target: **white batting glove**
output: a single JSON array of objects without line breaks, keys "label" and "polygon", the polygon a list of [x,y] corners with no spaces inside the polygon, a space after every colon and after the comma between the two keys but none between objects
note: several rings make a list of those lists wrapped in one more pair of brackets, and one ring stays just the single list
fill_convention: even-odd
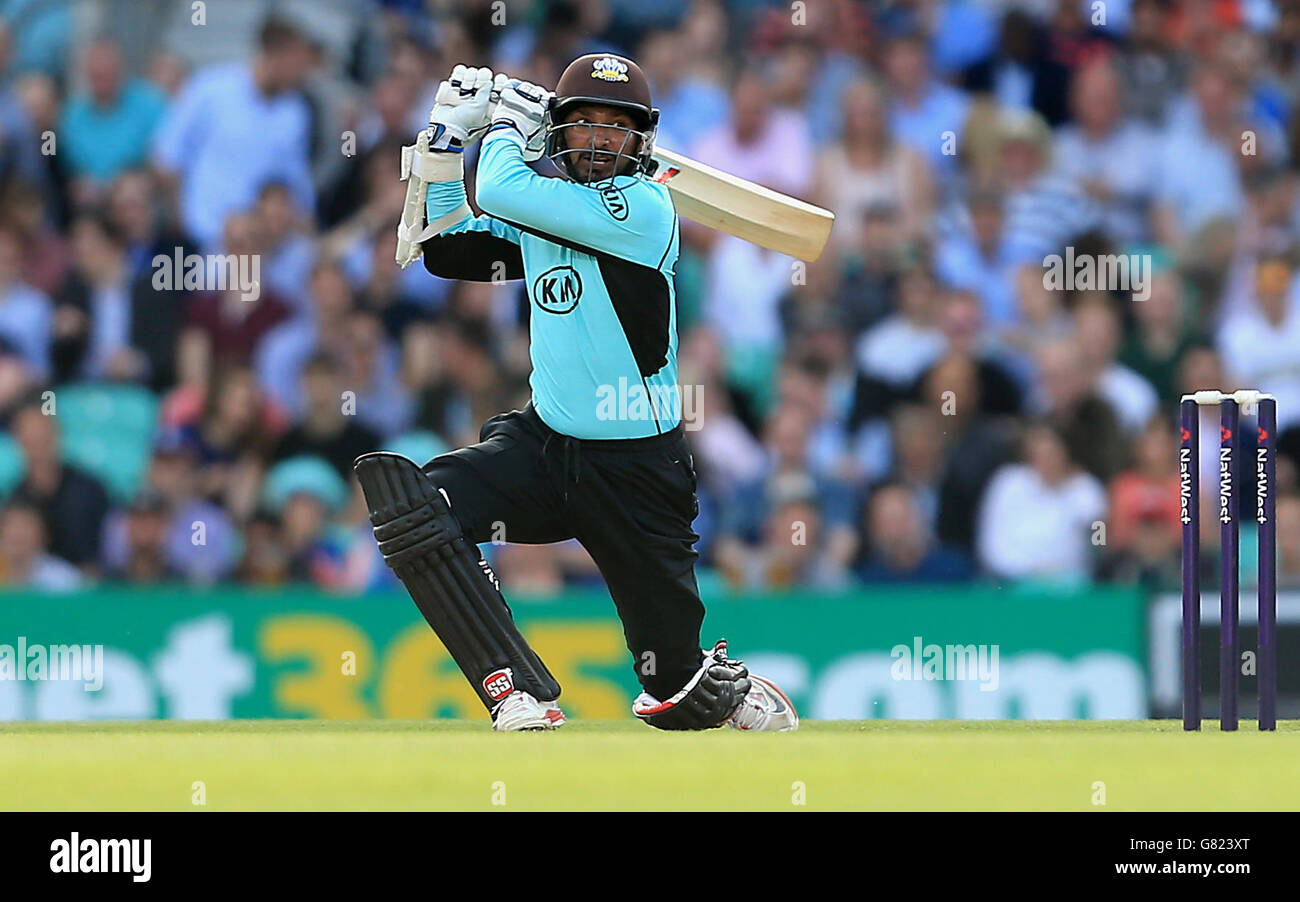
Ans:
[{"label": "white batting glove", "polygon": [[494,117],[496,107],[499,101],[501,92],[506,86],[510,80],[509,76],[504,73],[498,73],[493,77],[487,114],[483,123],[479,128],[470,131],[467,140],[469,145],[476,143],[485,135],[490,128]]},{"label": "white batting glove", "polygon": [[430,115],[430,149],[435,151],[461,152],[486,132],[493,89],[493,72],[487,68],[476,68],[457,65],[453,70],[449,79],[441,82],[435,98],[435,105]]},{"label": "white batting glove", "polygon": [[526,145],[524,156],[525,160],[535,160],[542,155],[545,145],[545,134],[544,121],[553,93],[531,83],[510,80],[500,92],[500,98],[492,115],[492,126],[507,125],[513,128],[524,138]]}]

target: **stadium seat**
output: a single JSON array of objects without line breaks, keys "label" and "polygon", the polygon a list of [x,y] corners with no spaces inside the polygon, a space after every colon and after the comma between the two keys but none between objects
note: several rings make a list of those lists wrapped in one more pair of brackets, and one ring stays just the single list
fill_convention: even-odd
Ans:
[{"label": "stadium seat", "polygon": [[56,388],[56,413],[65,460],[85,470],[100,480],[115,501],[124,502],[134,496],[148,466],[158,410],[158,400],[146,389],[136,385],[73,384]]}]

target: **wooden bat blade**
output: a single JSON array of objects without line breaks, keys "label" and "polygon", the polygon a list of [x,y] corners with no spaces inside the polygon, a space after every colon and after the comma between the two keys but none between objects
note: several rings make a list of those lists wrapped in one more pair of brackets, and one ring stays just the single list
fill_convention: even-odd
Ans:
[{"label": "wooden bat blade", "polygon": [[832,212],[690,159],[666,148],[656,147],[653,156],[659,165],[653,179],[668,186],[679,214],[693,221],[773,250],[811,262],[818,259],[825,247],[835,218]]}]

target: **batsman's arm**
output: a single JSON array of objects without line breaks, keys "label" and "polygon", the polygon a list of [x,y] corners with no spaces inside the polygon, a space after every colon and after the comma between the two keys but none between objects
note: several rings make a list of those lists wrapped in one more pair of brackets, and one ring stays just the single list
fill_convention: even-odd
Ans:
[{"label": "batsman's arm", "polygon": [[504,224],[472,214],[463,183],[463,151],[486,129],[493,79],[491,70],[458,65],[452,70],[451,77],[440,84],[428,129],[418,133],[415,144],[402,149],[400,177],[407,185],[397,237],[395,260],[403,268],[421,257],[427,270],[438,277],[477,281],[494,281],[523,278],[523,268],[518,231]]},{"label": "batsman's arm", "polygon": [[489,216],[474,216],[468,205],[463,182],[458,179],[454,181],[429,183],[426,196],[426,214],[428,222],[450,221],[443,230],[423,243],[423,258],[426,269],[438,277],[471,281],[497,281],[523,278],[524,272],[518,230]]},{"label": "batsman's arm", "polygon": [[640,179],[621,177],[604,190],[539,175],[529,168],[523,157],[524,140],[513,128],[496,127],[485,136],[477,172],[476,203],[485,213],[539,236],[585,252],[608,254],[656,269],[663,260],[675,235],[676,214],[666,189]]}]

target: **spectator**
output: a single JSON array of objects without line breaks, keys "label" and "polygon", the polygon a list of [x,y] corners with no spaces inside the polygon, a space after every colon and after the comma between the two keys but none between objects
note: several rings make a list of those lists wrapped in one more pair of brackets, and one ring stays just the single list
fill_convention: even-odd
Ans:
[{"label": "spectator", "polygon": [[1042,119],[1030,112],[1002,112],[997,123],[998,184],[1004,194],[1005,228],[1009,256],[1018,261],[1042,263],[1048,255],[1063,253],[1070,240],[1095,228],[1099,222],[1099,209],[1070,176],[1050,169],[1051,135]]},{"label": "spectator", "polygon": [[197,485],[200,496],[228,510],[239,522],[247,520],[256,508],[265,462],[277,440],[287,427],[283,413],[265,402],[253,373],[247,367],[230,367],[219,372],[201,409],[181,430],[197,455]]},{"label": "spectator", "polygon": [[1171,591],[1179,582],[1180,533],[1169,529],[1161,506],[1148,502],[1142,504],[1135,512],[1132,541],[1127,548],[1114,550],[1099,562],[1097,574],[1098,579],[1107,582],[1121,582],[1154,590]]},{"label": "spectator", "polygon": [[864,214],[856,245],[846,248],[848,260],[842,271],[839,287],[834,297],[837,314],[850,338],[855,341],[868,329],[878,324],[894,311],[900,274],[906,263],[907,247],[904,242],[899,211],[895,207],[878,205],[872,207]]},{"label": "spectator", "polygon": [[[391,167],[393,143],[408,144],[412,131],[426,126],[430,104],[419,105],[416,94],[421,85],[397,72],[391,72],[375,84],[370,96],[369,109],[363,113],[357,129],[356,156],[322,192],[319,222],[325,228],[332,228],[347,219],[364,203],[367,191],[366,178],[374,160],[381,159]],[[421,119],[416,125],[411,122],[412,112],[418,110]]]},{"label": "spectator", "polygon": [[1017,268],[1015,274],[1016,296],[1016,317],[1011,325],[999,331],[999,338],[1013,358],[1017,369],[1028,382],[1034,379],[1033,358],[1041,346],[1054,340],[1065,339],[1071,335],[1072,321],[1064,309],[1065,293],[1048,289],[1044,270],[1040,264],[1026,264]]},{"label": "spectator", "polygon": [[1067,119],[1067,100],[1071,70],[1051,56],[1043,29],[1023,10],[1009,9],[1002,19],[997,54],[970,67],[964,74],[964,86],[971,92],[992,94],[1000,107],[1009,110],[1033,110],[1054,127]]},{"label": "spectator", "polygon": [[[179,252],[182,259],[195,251],[192,241],[167,220],[163,206],[158,197],[159,185],[152,173],[143,169],[128,169],[120,174],[107,189],[107,214],[124,238],[129,269],[132,279],[142,279],[152,283],[159,257],[172,258]],[[183,306],[178,296],[168,298],[173,306]]]},{"label": "spectator", "polygon": [[1055,141],[1054,166],[1085,190],[1092,200],[1101,206],[1101,225],[1107,237],[1122,247],[1146,240],[1149,233],[1149,210],[1153,189],[1158,180],[1157,155],[1158,134],[1149,127],[1134,120],[1124,118],[1119,75],[1110,60],[1102,59],[1089,64],[1075,75],[1071,96],[1073,122],[1060,128]]},{"label": "spectator", "polygon": [[236,578],[242,585],[262,587],[277,586],[287,582],[289,566],[287,556],[281,544],[281,526],[278,516],[267,510],[259,508],[244,527],[244,552],[236,573]]},{"label": "spectator", "polygon": [[1281,165],[1270,165],[1247,173],[1244,179],[1247,196],[1247,207],[1236,226],[1235,254],[1223,291],[1223,295],[1216,312],[1221,319],[1238,314],[1252,306],[1256,283],[1256,268],[1261,255],[1283,253],[1291,247],[1300,231],[1300,204],[1297,200],[1297,179],[1294,173]]},{"label": "spectator", "polygon": [[[733,89],[731,120],[705,133],[694,150],[699,161],[795,195],[808,195],[813,187],[813,153],[807,125],[801,114],[787,109],[772,109],[768,88],[758,71],[749,68],[740,74]],[[781,336],[777,306],[791,280],[792,259],[729,236],[711,236],[705,318],[723,337],[728,351],[744,360],[755,359],[760,367],[780,350]]]},{"label": "spectator", "polygon": [[306,455],[319,457],[331,465],[341,479],[351,479],[353,461],[360,455],[379,449],[381,437],[358,421],[350,407],[345,411],[343,373],[336,359],[324,352],[312,357],[304,369],[302,379],[305,410],[302,419],[293,425],[276,446],[273,459],[279,461]]},{"label": "spectator", "polygon": [[730,505],[733,499],[748,486],[758,484],[766,472],[768,461],[764,448],[737,414],[722,381],[721,355],[716,341],[709,331],[700,328],[685,340],[679,355],[679,380],[684,389],[683,414],[691,431],[690,438],[699,485],[698,492],[702,514],[693,527],[702,538],[697,547],[707,559],[711,559],[716,530],[715,508]]},{"label": "spectator", "polygon": [[[1178,542],[1181,535],[1177,446],[1171,421],[1163,416],[1153,416],[1139,436],[1134,453],[1134,467],[1118,475],[1110,487],[1110,513],[1106,543],[1110,555],[1136,554],[1140,560],[1144,558],[1144,546],[1163,548],[1167,557]],[[1148,543],[1147,529],[1165,529],[1164,541]]]},{"label": "spectator", "polygon": [[414,409],[413,399],[404,384],[399,347],[389,340],[379,316],[370,310],[356,310],[349,316],[343,355],[341,359],[343,380],[354,402],[357,419],[380,435],[396,435],[411,427]]},{"label": "spectator", "polygon": [[1095,383],[1099,394],[1109,405],[1115,417],[1129,434],[1134,434],[1148,422],[1157,409],[1159,402],[1156,392],[1143,377],[1117,361],[1122,334],[1118,311],[1108,296],[1100,292],[1085,294],[1076,304],[1074,312],[1075,336],[1082,353],[1086,371]]},{"label": "spectator", "polygon": [[836,211],[837,221],[831,240],[839,248],[851,248],[859,241],[859,232],[869,210],[876,207],[890,207],[901,211],[903,232],[911,238],[927,234],[933,203],[931,179],[926,159],[915,149],[897,143],[890,131],[887,116],[887,102],[881,86],[873,80],[862,78],[848,85],[843,95],[844,126],[841,139],[822,152],[818,160],[817,179],[817,196],[825,206]]},{"label": "spectator", "polygon": [[14,349],[0,335],[0,422],[10,422],[13,413],[22,401],[27,396],[37,387],[37,383],[18,355],[14,353]]},{"label": "spectator", "polygon": [[939,491],[946,457],[949,448],[945,432],[945,418],[937,408],[921,403],[907,403],[896,406],[889,418],[891,462],[890,470],[877,484],[876,489],[889,483],[907,490],[910,504],[915,507],[925,531],[932,535],[938,532]]},{"label": "spectator", "polygon": [[798,111],[773,107],[768,88],[761,73],[749,67],[738,76],[732,90],[730,119],[704,133],[694,149],[695,156],[701,162],[790,194],[805,195],[812,191],[814,179],[814,158],[811,135],[806,121]]},{"label": "spectator", "polygon": [[979,503],[989,479],[1010,455],[1011,438],[1008,428],[997,420],[982,414],[978,372],[968,359],[952,358],[931,370],[922,387],[920,403],[944,416],[941,476],[939,480],[936,531],[939,542],[973,554],[976,538],[976,523]]},{"label": "spectator", "polygon": [[1084,470],[1103,481],[1109,480],[1123,468],[1127,461],[1127,447],[1119,420],[1108,403],[1099,394],[1095,373],[1088,369],[1083,350],[1074,341],[1058,340],[1042,346],[1037,359],[1041,381],[1040,410],[1070,448],[1071,455]]},{"label": "spectator", "polygon": [[866,375],[899,390],[905,389],[942,355],[946,342],[938,323],[939,297],[933,275],[927,268],[917,266],[903,275],[900,287],[898,312],[884,320],[862,336],[854,352],[860,369]]},{"label": "spectator", "polygon": [[719,538],[716,553],[721,566],[736,557],[742,546],[761,542],[764,534],[764,522],[770,519],[772,498],[779,494],[778,484],[786,488],[811,482],[819,507],[824,511],[825,523],[819,522],[819,537],[827,551],[842,561],[847,561],[851,549],[844,548],[843,531],[851,528],[853,517],[852,496],[837,482],[810,472],[809,451],[815,413],[794,400],[777,407],[767,421],[764,438],[768,459],[765,471],[759,479],[740,485],[720,511]]},{"label": "spectator", "polygon": [[256,214],[265,236],[265,251],[262,262],[263,283],[271,292],[284,299],[297,315],[309,313],[310,305],[306,290],[316,258],[316,250],[305,228],[301,211],[296,208],[289,187],[281,182],[270,182],[259,191]]},{"label": "spectator", "polygon": [[1106,502],[1103,484],[1079,468],[1071,457],[1069,440],[1044,422],[1031,425],[1024,436],[1024,462],[1006,465],[993,476],[981,506],[978,543],[980,564],[998,578],[1086,581],[1091,573],[1090,540],[1094,526],[1105,516]]},{"label": "spectator", "polygon": [[112,581],[143,585],[177,581],[180,576],[168,559],[167,544],[167,500],[159,493],[147,490],[136,497],[128,509],[125,520],[126,558],[117,567],[109,568],[105,576]]},{"label": "spectator", "polygon": [[806,474],[791,473],[776,478],[769,485],[768,511],[763,523],[761,543],[757,547],[738,549],[738,553],[720,558],[719,563],[733,588],[770,591],[808,589],[834,591],[847,587],[847,573],[830,558],[825,548],[821,514],[817,502],[817,491],[812,478]]},{"label": "spectator", "polygon": [[16,411],[11,422],[13,434],[22,451],[25,473],[15,492],[42,515],[50,553],[93,575],[99,556],[101,529],[109,503],[107,493],[98,480],[74,466],[63,461],[56,417],[46,410],[45,402],[39,395],[28,398]]},{"label": "spectator", "polygon": [[1070,0],[1057,0],[1048,20],[1046,40],[1046,56],[1063,67],[1067,80],[1099,59],[1107,57],[1113,53],[1112,37],[1125,29],[1127,9],[1122,6],[1110,9],[1111,16],[1099,17],[1095,14],[1097,8]]},{"label": "spectator", "polygon": [[45,199],[28,181],[12,180],[5,187],[2,202],[9,221],[22,239],[22,280],[42,294],[52,296],[61,286],[68,270],[69,244],[63,232],[56,228],[47,215]]},{"label": "spectator", "polygon": [[1133,316],[1118,357],[1118,361],[1143,377],[1153,386],[1161,403],[1167,406],[1176,403],[1182,393],[1177,374],[1181,361],[1198,339],[1192,327],[1192,318],[1185,309],[1183,288],[1175,272],[1156,266],[1151,277],[1149,299],[1132,305]]},{"label": "spectator", "polygon": [[[47,188],[47,176],[44,162],[41,156],[38,135],[30,116],[13,84],[7,81],[0,85],[0,183],[16,178],[27,181],[43,191]],[[0,22],[0,74],[8,70],[11,58],[11,36],[8,24]]]},{"label": "spectator", "polygon": [[[233,572],[239,561],[239,535],[235,523],[226,511],[202,497],[198,480],[199,451],[193,437],[181,429],[170,427],[161,429],[155,443],[146,478],[145,490],[156,492],[165,500],[167,520],[166,549],[168,566],[190,585],[210,585],[226,578]],[[125,520],[116,515],[106,529],[105,553],[110,569],[125,570],[129,547],[126,538]]]},{"label": "spectator", "polygon": [[[325,559],[326,565],[321,572],[326,583],[332,589],[350,592],[390,592],[400,587],[400,583],[385,562],[374,539],[373,527],[369,518],[369,509],[358,482],[353,479],[348,505],[336,518],[326,540],[328,555]],[[414,460],[428,460],[437,453],[413,453],[407,450],[406,455]],[[539,546],[507,546],[540,548],[548,557],[560,557],[552,549]]]},{"label": "spectator", "polygon": [[[188,304],[185,326],[180,336],[178,355],[181,382],[207,392],[214,370],[227,365],[246,365],[251,362],[262,339],[278,325],[291,317],[291,307],[259,285],[231,285],[251,276],[255,260],[260,268],[260,259],[265,247],[265,232],[256,218],[246,214],[235,214],[227,221],[225,232],[225,255],[212,258],[207,271],[209,279],[216,280],[216,267],[227,265],[226,288],[208,291],[193,298]],[[238,268],[228,266],[232,260]]]},{"label": "spectator", "polygon": [[41,512],[33,505],[21,499],[8,501],[0,511],[0,585],[53,593],[73,591],[81,586],[82,578],[76,567],[47,552],[47,530]]},{"label": "spectator", "polygon": [[90,43],[83,52],[82,59],[87,91],[70,97],[60,120],[60,133],[70,175],[89,182],[88,188],[77,192],[83,196],[93,196],[126,168],[146,163],[153,134],[165,111],[166,103],[162,91],[147,82],[127,75],[120,45],[110,39],[99,39]]},{"label": "spectator", "polygon": [[1016,284],[1016,261],[1007,239],[1002,195],[994,189],[984,188],[971,193],[959,228],[947,230],[936,248],[936,274],[945,286],[974,293],[980,299],[984,319],[998,332],[1010,328],[1018,319]]},{"label": "spectator", "polygon": [[1173,45],[1172,10],[1174,0],[1132,0],[1132,25],[1127,46],[1121,49],[1117,60],[1123,83],[1122,95],[1129,112],[1154,127],[1160,125],[1171,100],[1181,93],[1187,78],[1187,61]]},{"label": "spectator", "polygon": [[916,499],[908,488],[898,483],[885,483],[874,490],[867,508],[866,533],[863,545],[866,550],[854,571],[858,579],[867,584],[892,583],[945,583],[969,580],[974,574],[969,560],[959,552],[934,544],[929,531],[924,525]]},{"label": "spectator", "polygon": [[835,563],[847,566],[855,550],[854,491],[860,479],[853,460],[848,436],[843,427],[843,412],[831,408],[830,382],[835,361],[824,358],[811,347],[804,356],[789,359],[782,365],[778,387],[778,404],[783,408],[797,411],[805,416],[808,429],[807,443],[803,456],[803,464],[817,483],[822,518],[823,546],[826,555]]},{"label": "spectator", "polygon": [[316,59],[310,42],[284,19],[268,18],[260,31],[258,52],[251,62],[214,65],[193,76],[164,118],[154,144],[154,160],[166,179],[179,188],[178,203],[184,229],[196,238],[205,250],[216,251],[230,214],[252,207],[261,186],[273,178],[292,186],[297,203],[305,210],[314,210],[314,197],[310,177],[310,110],[300,90]]},{"label": "spectator", "polygon": [[642,40],[637,59],[649,82],[664,127],[660,137],[670,146],[693,148],[700,137],[715,123],[726,121],[730,112],[730,98],[720,86],[689,71],[686,66],[685,46],[678,32],[666,28],[648,33]]},{"label": "spectator", "polygon": [[310,316],[298,317],[282,323],[267,334],[255,352],[254,365],[260,383],[267,396],[296,416],[303,411],[305,402],[301,394],[301,375],[306,362],[318,351],[339,355],[343,354],[348,316],[354,305],[354,296],[341,266],[335,260],[321,259],[312,269],[309,286],[311,306]]},{"label": "spectator", "polygon": [[[959,291],[949,291],[944,298],[938,319],[944,338],[944,354],[934,366],[941,366],[947,361],[960,360],[973,368],[979,383],[978,400],[954,396],[957,403],[977,403],[981,405],[981,412],[992,416],[1020,414],[1023,407],[1022,391],[1012,374],[985,344],[980,304],[973,294]],[[922,373],[910,394],[916,395],[921,392],[926,375]]]},{"label": "spectator", "polygon": [[133,293],[125,256],[124,238],[108,218],[95,214],[80,214],[72,224],[72,271],[59,296],[55,310],[55,376],[58,381],[97,380],[143,382],[149,374],[149,358],[134,346],[136,339],[157,347],[155,336],[170,325],[167,317],[150,318],[138,307],[148,303],[148,295]]},{"label": "spectator", "polygon": [[[373,277],[376,244],[386,244],[395,233],[405,201],[406,185],[393,177],[392,161],[400,157],[401,142],[396,141],[379,146],[365,162],[364,195],[362,204],[356,211],[319,240],[319,255],[340,259],[352,285],[360,286]],[[397,271],[396,278],[404,294],[430,313],[438,311],[445,303],[452,281],[431,277],[425,266],[410,266]],[[392,255],[382,259],[380,267],[391,268],[393,259]]]},{"label": "spectator", "polygon": [[[1281,254],[1262,257],[1256,270],[1255,305],[1227,319],[1219,333],[1219,348],[1231,381],[1270,392],[1280,397],[1300,397],[1300,284],[1291,255]],[[1283,428],[1298,419],[1295,412],[1283,413],[1279,404],[1279,426]]]},{"label": "spectator", "polygon": [[930,72],[926,42],[920,34],[910,33],[895,37],[886,47],[884,67],[891,95],[890,124],[894,137],[923,154],[940,183],[951,182],[955,174],[955,157],[952,151],[962,140],[971,103],[967,96],[935,79]]},{"label": "spectator", "polygon": [[339,585],[339,555],[337,546],[330,541],[330,518],[346,501],[348,491],[343,478],[336,473],[334,466],[320,458],[304,455],[282,461],[268,474],[263,501],[266,507],[277,514],[280,522],[280,543],[287,561],[288,581],[313,583],[322,588],[333,588]]},{"label": "spectator", "polygon": [[435,334],[437,353],[431,356],[432,369],[425,373],[419,385],[415,421],[417,426],[445,437],[454,445],[471,444],[477,440],[480,413],[499,401],[502,389],[499,368],[492,352],[490,330],[483,321],[455,316],[443,320]]},{"label": "spectator", "polygon": [[1161,177],[1156,189],[1154,232],[1162,244],[1179,249],[1199,230],[1216,218],[1235,218],[1242,212],[1244,201],[1240,177],[1236,164],[1245,125],[1238,113],[1240,97],[1230,77],[1220,67],[1204,64],[1192,76],[1193,97],[1166,126],[1158,167]]},{"label": "spectator", "polygon": [[50,346],[53,323],[50,299],[21,280],[22,235],[12,226],[0,222],[0,337],[23,361],[32,374],[37,377],[45,377],[50,371]]}]

